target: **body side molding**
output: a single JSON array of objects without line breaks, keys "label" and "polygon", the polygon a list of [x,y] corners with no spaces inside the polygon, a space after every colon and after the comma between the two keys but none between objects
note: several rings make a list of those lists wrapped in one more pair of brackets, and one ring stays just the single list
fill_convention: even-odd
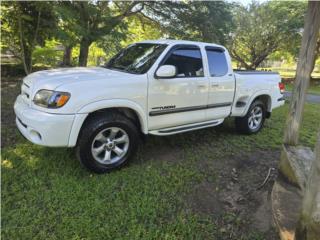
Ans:
[{"label": "body side molding", "polygon": [[194,111],[207,109],[212,108],[227,107],[232,105],[231,101],[226,103],[222,103],[205,105],[196,106],[177,108],[172,109],[158,110],[149,112],[149,116],[157,116],[167,114],[177,113],[190,111]]}]

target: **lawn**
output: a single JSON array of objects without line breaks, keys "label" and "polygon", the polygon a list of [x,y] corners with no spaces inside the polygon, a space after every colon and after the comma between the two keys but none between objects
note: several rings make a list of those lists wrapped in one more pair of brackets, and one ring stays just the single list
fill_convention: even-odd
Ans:
[{"label": "lawn", "polygon": [[[281,76],[281,77],[286,78],[294,78],[296,73],[296,69],[279,69],[275,68],[272,70],[277,71],[278,71]],[[318,72],[314,72],[310,75],[314,78],[320,78],[320,73]]]},{"label": "lawn", "polygon": [[[314,84],[310,85],[308,89],[308,93],[311,94],[320,95],[320,84],[318,83],[319,84]],[[292,91],[293,87],[293,84],[291,83],[287,83],[285,87],[286,89],[286,91]]]},{"label": "lawn", "polygon": [[[296,73],[296,69],[294,68],[264,68],[264,69],[273,71],[278,72],[279,72],[280,76],[283,78],[294,78]],[[314,71],[313,73],[312,71],[311,77],[314,78],[319,79],[320,77],[320,72],[318,71]]]},{"label": "lawn", "polygon": [[[42,147],[31,144],[18,135],[17,131],[9,120],[3,121],[2,136],[7,143],[2,150],[2,221],[1,234],[4,239],[217,239],[274,239],[273,229],[255,228],[253,213],[261,211],[261,203],[253,201],[271,190],[272,182],[268,183],[265,189],[257,191],[254,190],[264,179],[269,167],[276,166],[280,147],[288,104],[274,111],[271,119],[266,121],[265,127],[260,134],[249,136],[240,135],[235,132],[232,118],[219,127],[212,128],[166,137],[148,137],[142,145],[136,156],[126,168],[104,175],[96,175],[88,172],[77,162],[72,149]],[[320,105],[306,104],[303,124],[301,132],[301,143],[308,146],[314,145],[320,117]],[[13,98],[6,98],[7,89],[3,89],[2,112],[9,118]],[[238,189],[243,199],[230,207],[230,201],[223,202],[221,196],[231,195]]]}]

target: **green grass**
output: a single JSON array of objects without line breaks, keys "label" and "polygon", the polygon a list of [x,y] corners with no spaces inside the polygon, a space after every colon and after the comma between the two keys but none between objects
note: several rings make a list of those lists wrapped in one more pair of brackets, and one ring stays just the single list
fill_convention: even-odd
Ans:
[{"label": "green grass", "polygon": [[[311,94],[320,95],[320,84],[316,85],[311,85],[308,89],[308,93]],[[293,84],[289,83],[287,85],[286,83],[286,87],[285,85],[287,91],[292,91],[293,89]]]},{"label": "green grass", "polygon": [[[289,70],[281,70],[280,68],[279,73],[282,78],[294,78],[296,73],[296,70],[295,69]],[[320,73],[318,72],[313,72],[311,76],[314,78],[320,78]]]},{"label": "green grass", "polygon": [[[60,148],[47,148],[34,145],[20,138],[16,146],[2,150],[2,239],[191,239],[221,239],[221,233],[210,216],[201,215],[189,211],[184,198],[194,187],[198,183],[209,177],[214,181],[215,177],[210,169],[199,169],[202,160],[208,159],[213,162],[220,161],[229,156],[258,149],[279,149],[282,141],[283,128],[288,107],[287,105],[274,111],[271,120],[267,121],[264,129],[258,135],[246,136],[235,133],[232,120],[227,121],[223,127],[206,129],[168,137],[150,137],[129,165],[121,170],[105,175],[98,175],[92,174],[83,169],[76,160],[72,150]],[[320,105],[312,104],[306,104],[300,140],[303,145],[314,146],[320,115]],[[263,239],[259,233],[254,232],[247,235],[246,239]],[[179,152],[177,159],[172,160],[171,154]]]}]

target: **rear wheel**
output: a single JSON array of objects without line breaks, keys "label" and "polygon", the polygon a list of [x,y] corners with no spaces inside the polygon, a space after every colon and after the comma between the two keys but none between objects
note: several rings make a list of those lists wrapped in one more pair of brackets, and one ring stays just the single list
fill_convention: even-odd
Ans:
[{"label": "rear wheel", "polygon": [[84,126],[79,137],[77,147],[76,149],[78,158],[83,165],[90,170],[97,173],[104,173],[123,166],[125,165],[135,152],[139,141],[139,134],[135,125],[132,121],[121,114],[117,112],[108,112],[95,115],[88,120]]},{"label": "rear wheel", "polygon": [[265,108],[266,110],[264,103],[259,100],[255,100],[251,105],[247,113],[244,117],[238,117],[235,119],[235,123],[236,127],[239,132],[247,134],[251,134],[259,132],[262,128],[265,120],[266,113]]}]

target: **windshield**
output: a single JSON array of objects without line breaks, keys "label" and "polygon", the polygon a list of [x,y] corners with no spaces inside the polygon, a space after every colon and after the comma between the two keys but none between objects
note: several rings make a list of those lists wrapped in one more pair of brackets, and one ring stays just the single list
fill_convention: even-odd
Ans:
[{"label": "windshield", "polygon": [[137,43],[139,44],[133,44],[122,50],[112,58],[110,60],[105,66],[106,68],[123,71],[131,73],[139,74],[143,74],[147,72],[167,46],[166,44]]}]

